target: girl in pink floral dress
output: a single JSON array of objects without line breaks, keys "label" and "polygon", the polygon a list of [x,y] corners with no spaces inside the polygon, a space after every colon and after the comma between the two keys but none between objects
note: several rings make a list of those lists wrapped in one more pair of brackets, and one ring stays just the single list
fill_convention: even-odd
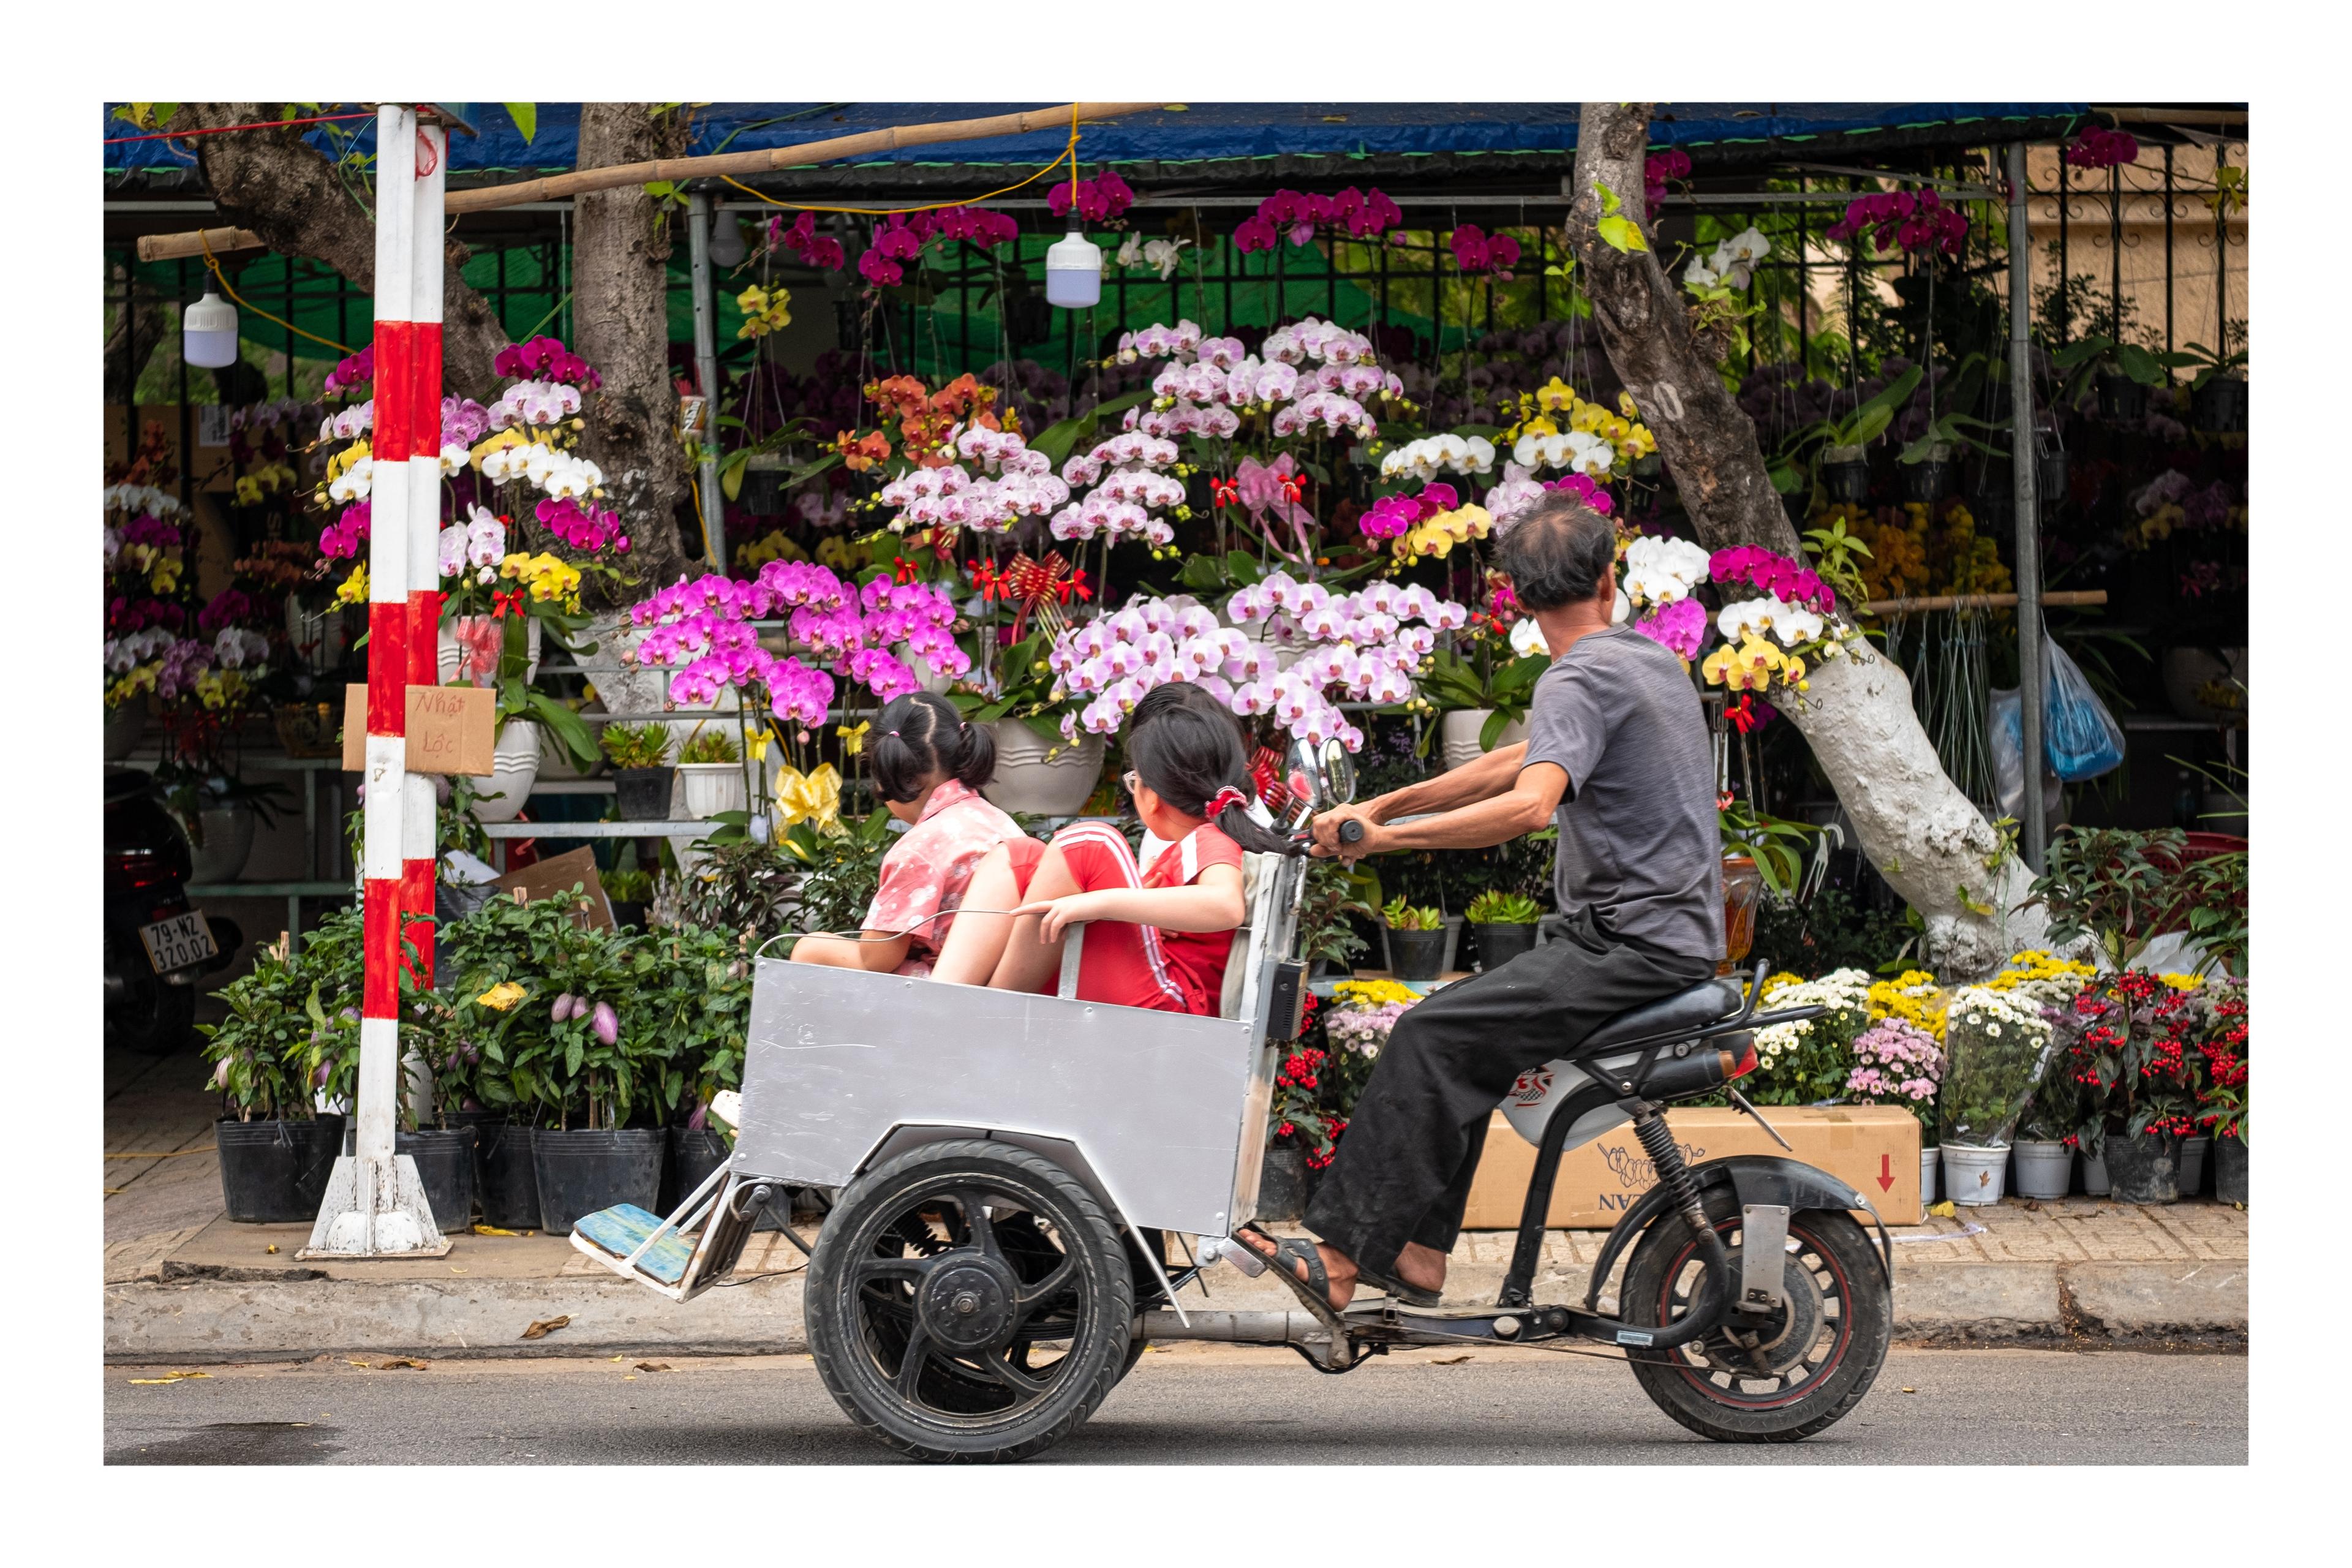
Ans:
[{"label": "girl in pink floral dress", "polygon": [[951,703],[935,693],[917,692],[895,699],[878,715],[867,751],[877,787],[888,812],[908,826],[882,859],[880,887],[864,920],[863,941],[809,935],[793,944],[793,962],[985,984],[988,973],[962,976],[933,969],[976,866],[998,844],[1026,837],[1013,819],[978,793],[992,778],[995,747],[986,730],[965,723]]}]

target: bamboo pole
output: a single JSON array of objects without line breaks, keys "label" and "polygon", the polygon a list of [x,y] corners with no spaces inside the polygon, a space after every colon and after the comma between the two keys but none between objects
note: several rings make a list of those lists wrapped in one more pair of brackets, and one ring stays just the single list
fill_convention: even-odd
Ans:
[{"label": "bamboo pole", "polygon": [[[2019,603],[2018,594],[2004,594],[1911,597],[1868,601],[1862,607],[1863,613],[1873,616],[1903,613],[1921,613],[1945,610],[2015,608]],[[2038,602],[2043,605],[2074,606],[2104,605],[2109,597],[2105,590],[2048,592],[2038,595]]]},{"label": "bamboo pole", "polygon": [[[1159,103],[1081,102],[978,119],[887,128],[791,146],[608,166],[447,193],[444,207],[448,215],[488,210],[655,182],[751,174],[914,146],[992,138],[1067,127],[1074,117],[1082,121],[1160,109]],[[152,261],[200,256],[208,243],[212,253],[261,247],[266,242],[250,231],[233,227],[142,237],[137,241],[140,260]]]}]

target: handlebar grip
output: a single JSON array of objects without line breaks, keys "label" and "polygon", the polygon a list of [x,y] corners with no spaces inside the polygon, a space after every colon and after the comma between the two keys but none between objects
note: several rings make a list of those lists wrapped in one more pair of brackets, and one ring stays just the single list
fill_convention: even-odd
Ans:
[{"label": "handlebar grip", "polygon": [[1342,844],[1352,845],[1362,841],[1366,836],[1364,826],[1360,820],[1350,817],[1343,820],[1339,826],[1338,836]]}]

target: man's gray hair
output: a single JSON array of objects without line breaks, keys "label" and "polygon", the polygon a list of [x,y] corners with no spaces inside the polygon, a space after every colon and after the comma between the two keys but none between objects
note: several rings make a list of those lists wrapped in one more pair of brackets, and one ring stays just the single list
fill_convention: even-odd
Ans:
[{"label": "man's gray hair", "polygon": [[1614,565],[1616,535],[1612,522],[1570,491],[1552,491],[1529,505],[1499,536],[1497,552],[1499,567],[1509,576],[1516,598],[1530,611],[1549,610],[1594,598],[1603,571]]}]

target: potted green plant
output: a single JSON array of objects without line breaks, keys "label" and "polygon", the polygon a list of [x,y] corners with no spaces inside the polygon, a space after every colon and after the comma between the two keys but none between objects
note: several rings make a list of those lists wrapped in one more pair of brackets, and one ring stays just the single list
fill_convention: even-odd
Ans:
[{"label": "potted green plant", "polygon": [[1492,889],[1473,898],[1464,913],[1475,936],[1482,968],[1490,971],[1534,949],[1542,909],[1532,897]]},{"label": "potted green plant", "polygon": [[1446,935],[1441,910],[1409,906],[1402,895],[1389,902],[1382,910],[1383,928],[1391,973],[1400,980],[1423,982],[1436,979],[1443,972]]},{"label": "potted green plant", "polygon": [[680,781],[685,816],[702,821],[727,812],[748,810],[749,793],[741,755],[734,737],[722,730],[698,727],[679,749],[677,772]]},{"label": "potted green plant", "polygon": [[357,948],[359,915],[348,911],[329,916],[300,954],[289,955],[278,944],[264,948],[252,969],[215,994],[228,1009],[223,1022],[196,1026],[205,1039],[203,1057],[213,1065],[208,1086],[222,1093],[226,1113],[216,1123],[215,1138],[226,1211],[237,1223],[295,1223],[315,1218],[342,1141],[343,1117],[317,1111],[320,1097],[348,1090],[357,1060],[357,1011],[342,999],[359,993],[337,984],[338,947]]},{"label": "potted green plant", "polygon": [[1999,1202],[2004,1192],[2011,1138],[2046,1068],[2051,1051],[2053,1032],[2037,1004],[2014,993],[1971,985],[1957,992],[1945,1011],[1946,1068],[1937,1101],[1945,1193],[1957,1205],[1987,1205]]},{"label": "potted green plant", "polygon": [[1498,648],[1493,638],[1477,638],[1468,659],[1443,648],[1433,654],[1418,682],[1424,697],[1444,709],[1437,731],[1444,765],[1449,769],[1466,765],[1496,747],[1527,740],[1526,719],[1536,682],[1549,667],[1550,659],[1541,652],[1514,657],[1507,644]]},{"label": "potted green plant", "polygon": [[1882,437],[1925,375],[1924,368],[1915,365],[1843,417],[1820,420],[1790,433],[1772,470],[1773,484],[1785,494],[1807,489],[1797,462],[1806,447],[1815,447],[1820,486],[1832,503],[1859,504],[1866,499],[1869,486],[1867,445]]},{"label": "potted green plant", "polygon": [[2076,1137],[2086,1152],[2102,1154],[2116,1200],[2138,1204],[2172,1202],[2180,1194],[2180,1140],[2197,1131],[2220,1090],[2224,1109],[2212,1113],[2212,1126],[2226,1121],[2232,1090],[2242,1117],[2245,1031],[2242,990],[2228,979],[2181,984],[2136,969],[2105,976],[2084,990],[2074,1005],[2075,1031],[2068,1047],[2068,1066],[2079,1088],[2082,1109]]},{"label": "potted green plant", "polygon": [[2208,1037],[2200,1048],[2206,1063],[2200,1090],[2197,1121],[2212,1140],[2216,1200],[2243,1206],[2248,1203],[2248,1055],[2247,1005],[2242,982],[2208,979]]},{"label": "potted green plant", "polygon": [[982,793],[1001,809],[1019,816],[1066,816],[1081,811],[1100,780],[1108,744],[1102,734],[1081,732],[1075,740],[1065,738],[1060,728],[1064,716],[1078,712],[1082,703],[1066,692],[1049,664],[1057,620],[1040,616],[1040,626],[1001,651],[992,668],[999,686],[993,696],[954,688],[947,694],[970,723],[986,725],[995,747],[995,773]]},{"label": "potted green plant", "polygon": [[2190,383],[2192,418],[2197,428],[2210,433],[2243,433],[2248,427],[2248,382],[2242,374],[2249,359],[2243,349],[2223,355],[2198,342],[2188,343],[2186,363],[2198,368]]},{"label": "potted green plant", "polygon": [[613,768],[616,800],[621,818],[626,821],[667,821],[671,804],[673,770],[669,764],[670,737],[667,729],[657,721],[639,724],[612,723],[604,726],[600,745]]},{"label": "potted green plant", "polygon": [[647,903],[654,892],[654,879],[651,873],[637,865],[616,868],[600,877],[615,924],[623,930],[646,927]]},{"label": "potted green plant", "polygon": [[1317,974],[1350,968],[1353,958],[1370,945],[1355,928],[1355,919],[1373,920],[1379,915],[1378,906],[1367,894],[1367,888],[1377,889],[1377,879],[1368,868],[1352,867],[1338,859],[1310,859],[1307,864],[1298,913],[1298,955],[1308,962]]}]

